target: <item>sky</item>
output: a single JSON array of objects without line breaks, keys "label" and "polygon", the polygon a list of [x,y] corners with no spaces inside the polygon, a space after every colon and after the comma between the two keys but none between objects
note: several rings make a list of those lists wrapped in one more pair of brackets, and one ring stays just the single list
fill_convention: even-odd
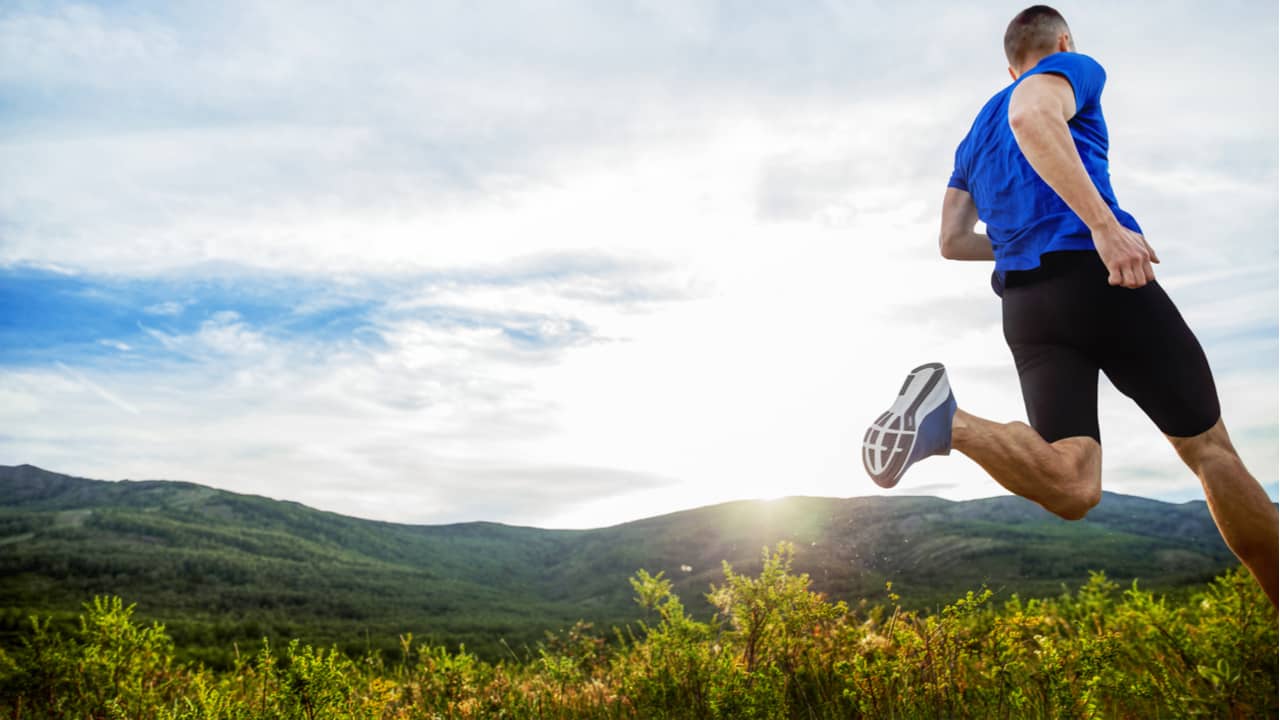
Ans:
[{"label": "sky", "polygon": [[[728,3],[699,0],[588,2],[17,2],[0,3],[0,460],[96,479],[180,479],[371,519],[421,524],[482,520],[546,527],[596,527],[738,498],[928,494],[961,501],[1005,492],[962,455],[923,461],[891,492],[874,486],[860,465],[861,436],[916,364],[944,361],[961,408],[1001,422],[1026,419],[986,264],[949,262],[937,255],[938,216],[956,145],[985,101],[1009,83],[1000,38],[1019,4],[906,1]],[[1061,5],[1079,48],[1106,66],[1113,187],[1163,260],[1156,274],[1202,341],[1216,376],[1227,425],[1246,463],[1275,499],[1278,479],[1277,4],[1264,2],[1125,4],[1087,1]],[[1181,502],[1202,493],[1153,424],[1103,378],[1100,398],[1105,490]]]}]

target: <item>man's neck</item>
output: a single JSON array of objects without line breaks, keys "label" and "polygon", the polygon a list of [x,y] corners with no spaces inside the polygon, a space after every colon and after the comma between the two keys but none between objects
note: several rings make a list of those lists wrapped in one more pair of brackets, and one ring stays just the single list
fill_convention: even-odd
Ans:
[{"label": "man's neck", "polygon": [[1054,51],[1054,52],[1033,56],[1026,61],[1018,72],[1017,74],[1019,78],[1026,73],[1038,65],[1043,59],[1062,51]]}]

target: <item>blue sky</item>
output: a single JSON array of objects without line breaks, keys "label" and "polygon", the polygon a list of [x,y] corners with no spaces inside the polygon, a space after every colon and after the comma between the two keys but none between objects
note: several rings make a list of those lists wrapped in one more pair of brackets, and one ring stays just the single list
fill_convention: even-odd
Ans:
[{"label": "blue sky", "polygon": [[417,301],[447,288],[510,288],[548,282],[565,282],[585,273],[617,282],[596,295],[600,302],[639,304],[669,300],[668,291],[626,286],[627,269],[600,258],[545,262],[498,270],[348,277],[257,272],[249,268],[231,266],[187,268],[180,272],[143,276],[97,275],[16,264],[0,268],[0,305],[8,310],[0,320],[0,366],[34,369],[55,361],[144,370],[148,363],[201,360],[179,352],[169,340],[194,334],[213,325],[232,323],[249,327],[274,342],[310,342],[319,347],[342,345],[376,350],[386,348],[381,332],[389,324],[410,319],[437,327],[494,330],[517,351],[548,352],[590,339],[593,330],[577,317],[549,315],[512,306],[496,311]]},{"label": "blue sky", "polygon": [[[0,13],[0,464],[30,463],[91,478],[182,479],[377,519],[424,523],[480,519],[550,526],[594,526],[740,497],[876,495],[857,458],[861,432],[916,363],[947,362],[962,407],[999,420],[1025,417],[984,266],[943,262],[936,254],[937,213],[956,144],[985,100],[1007,82],[999,37],[1016,4],[817,2],[742,5],[638,0],[617,3],[392,3],[369,9],[342,3],[6,3]],[[1206,346],[1236,445],[1274,498],[1277,490],[1277,10],[1271,3],[1168,3],[1163,11],[1086,1],[1063,7],[1081,49],[1107,66],[1114,188],[1164,259],[1158,275]],[[1201,493],[1152,424],[1104,381],[1100,405],[1107,489],[1176,501]],[[974,464],[956,457],[923,463],[895,493],[971,498],[1002,492]]]}]

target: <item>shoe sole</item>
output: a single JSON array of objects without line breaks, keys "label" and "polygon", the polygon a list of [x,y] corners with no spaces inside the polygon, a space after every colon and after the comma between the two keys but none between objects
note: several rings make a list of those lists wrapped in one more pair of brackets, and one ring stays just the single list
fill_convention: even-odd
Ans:
[{"label": "shoe sole", "polygon": [[[930,401],[926,414],[945,401],[948,393],[935,393],[945,376],[945,367],[939,363],[928,363],[910,371],[893,406],[875,420],[864,436],[863,447],[863,465],[871,477],[880,487],[891,488],[897,484],[909,463],[917,437],[917,414],[926,401]],[[909,395],[915,380],[924,373],[929,373],[922,387]]]}]

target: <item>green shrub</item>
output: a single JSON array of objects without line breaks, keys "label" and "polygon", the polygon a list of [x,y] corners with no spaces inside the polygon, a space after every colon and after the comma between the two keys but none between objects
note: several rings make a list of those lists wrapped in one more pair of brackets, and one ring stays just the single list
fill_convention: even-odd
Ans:
[{"label": "green shrub", "polygon": [[810,591],[807,576],[793,572],[790,545],[764,550],[759,576],[741,575],[725,564],[725,580],[706,595],[718,614],[706,623],[690,616],[664,576],[641,571],[630,581],[646,618],[630,628],[615,629],[616,642],[608,643],[586,622],[552,635],[523,658],[489,664],[461,647],[452,650],[400,637],[400,661],[389,664],[375,651],[358,658],[294,641],[280,650],[266,642],[250,657],[233,648],[231,669],[217,672],[174,661],[175,647],[161,624],[141,625],[120,598],[94,598],[72,629],[56,630],[49,619],[32,618],[16,651],[0,654],[0,716],[17,719],[299,720],[632,718],[770,720],[781,718],[1232,718],[1277,716],[1277,625],[1275,609],[1243,568],[1229,573],[1178,603],[1133,586],[1125,591],[1097,572],[1078,591],[1049,599],[1008,598],[998,605],[991,590],[971,592],[931,614],[903,610],[890,584],[887,603],[846,607]]},{"label": "green shrub", "polygon": [[30,627],[14,660],[15,667],[5,677],[6,694],[16,698],[14,702],[30,718],[77,717],[128,718],[140,717],[171,701],[182,692],[186,677],[173,669],[173,646],[162,625],[140,626],[132,621],[133,605],[125,606],[120,598],[97,597],[86,605],[77,629],[68,636],[50,628],[50,619],[31,618]]}]

